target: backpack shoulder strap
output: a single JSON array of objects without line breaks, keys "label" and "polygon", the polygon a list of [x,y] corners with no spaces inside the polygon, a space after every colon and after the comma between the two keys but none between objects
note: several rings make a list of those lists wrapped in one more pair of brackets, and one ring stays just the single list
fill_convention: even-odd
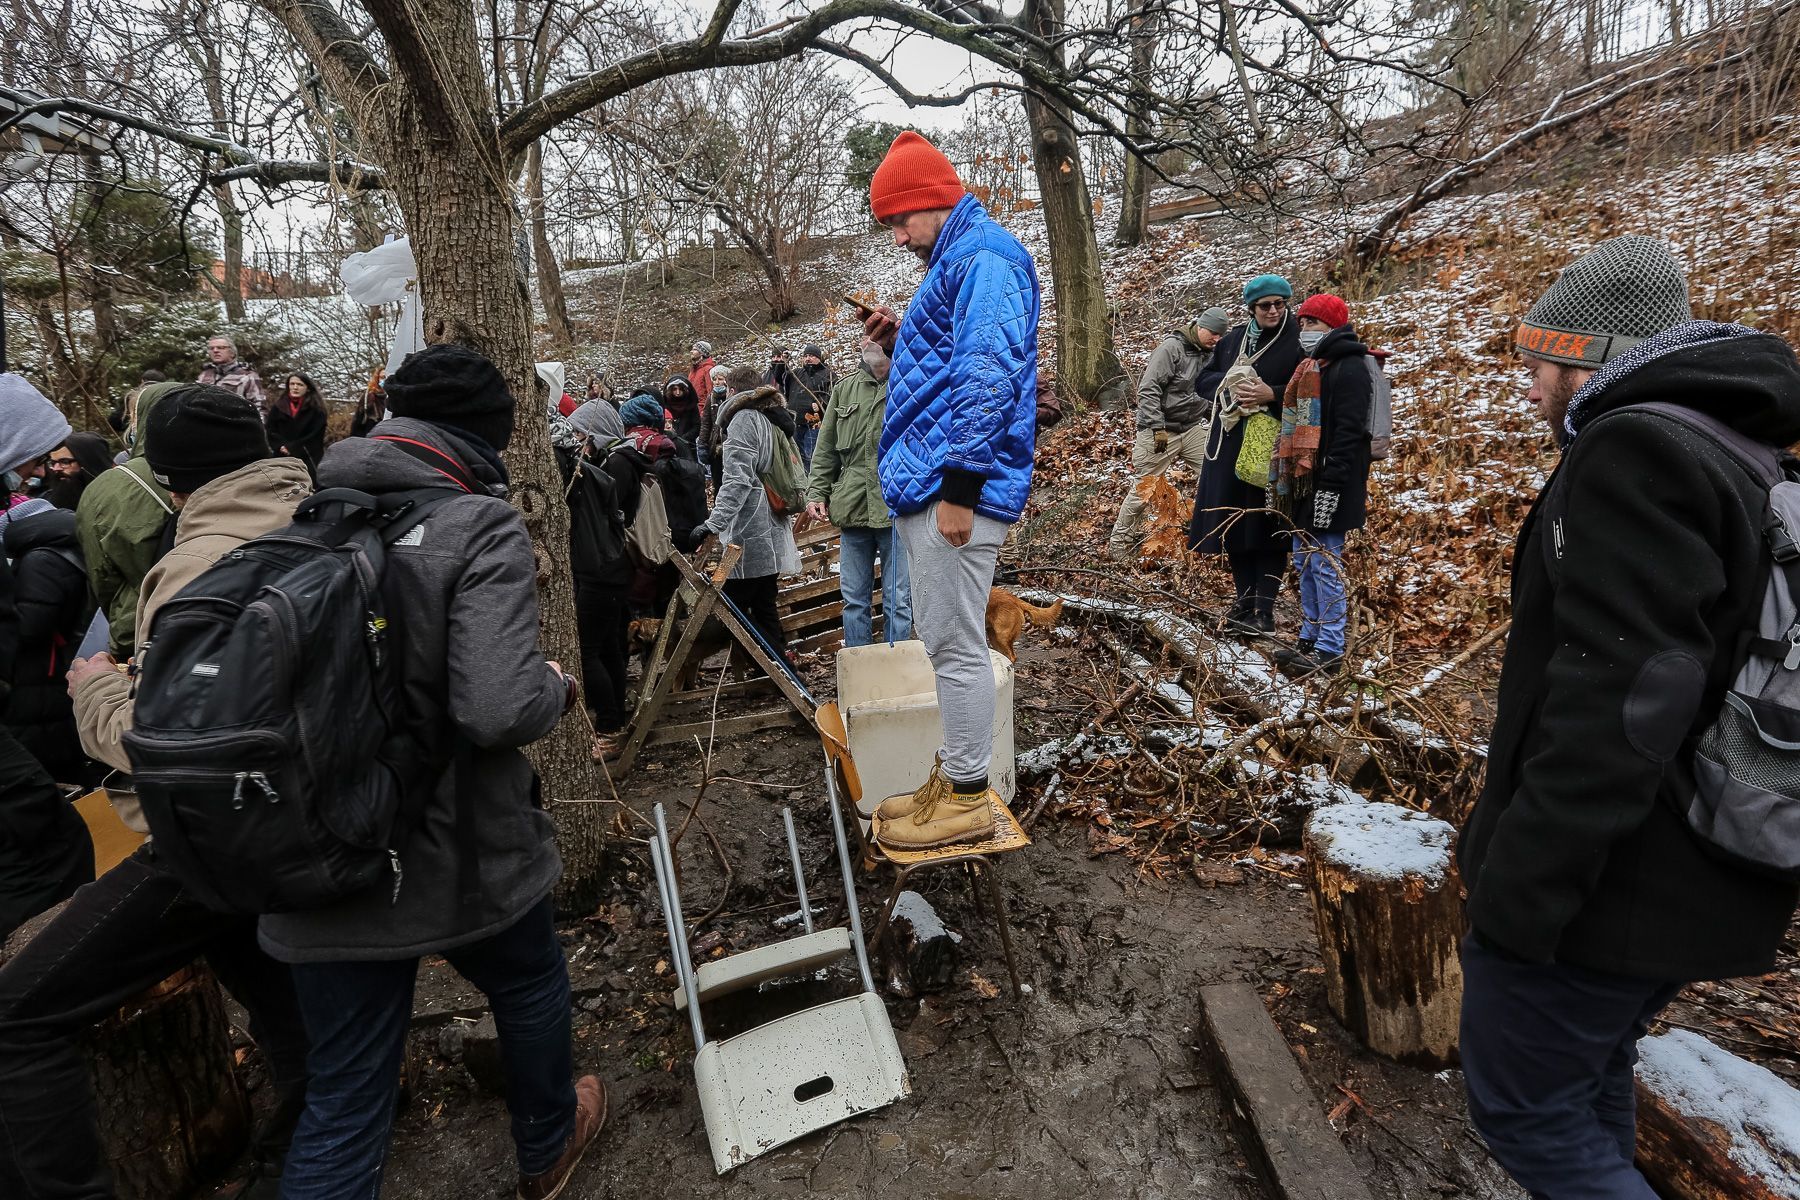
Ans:
[{"label": "backpack shoulder strap", "polygon": [[1658,415],[1700,434],[1721,448],[1766,490],[1783,480],[1781,449],[1744,434],[1712,416],[1686,406],[1664,401],[1651,401],[1620,408],[1604,415],[1602,419],[1626,413],[1641,412]]},{"label": "backpack shoulder strap", "polygon": [[127,467],[121,468],[127,477],[153,499],[166,515],[174,515],[174,510],[171,504],[160,495],[155,488]]}]

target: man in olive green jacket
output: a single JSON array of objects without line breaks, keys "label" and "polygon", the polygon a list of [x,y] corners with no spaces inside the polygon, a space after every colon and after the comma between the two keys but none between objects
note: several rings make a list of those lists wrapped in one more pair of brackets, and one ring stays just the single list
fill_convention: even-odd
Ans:
[{"label": "man in olive green jacket", "polygon": [[906,560],[901,542],[895,535],[877,474],[877,448],[883,421],[890,361],[883,348],[865,339],[859,368],[833,386],[818,433],[807,486],[807,512],[814,520],[829,520],[841,528],[840,584],[844,600],[844,644],[851,648],[872,642],[871,608],[876,558],[880,561],[886,643],[890,644],[911,638],[911,602]]},{"label": "man in olive green jacket", "polygon": [[162,551],[164,528],[175,511],[168,490],[156,481],[144,456],[144,426],[151,409],[168,393],[186,385],[175,382],[149,384],[138,392],[128,440],[131,456],[123,466],[100,473],[82,494],[77,513],[77,532],[93,593],[110,626],[110,654],[122,663],[133,657],[140,585]]}]

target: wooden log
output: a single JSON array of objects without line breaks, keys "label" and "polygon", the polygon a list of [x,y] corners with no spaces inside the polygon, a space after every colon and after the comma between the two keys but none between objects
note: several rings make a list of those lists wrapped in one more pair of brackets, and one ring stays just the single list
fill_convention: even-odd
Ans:
[{"label": "wooden log", "polygon": [[1800,1092],[1772,1072],[1734,1056],[1703,1037],[1682,1029],[1640,1041],[1637,1074],[1637,1167],[1667,1200],[1793,1200],[1800,1197]]},{"label": "wooden log", "polygon": [[1374,1052],[1411,1065],[1436,1069],[1455,1063],[1462,980],[1457,946],[1464,928],[1460,888],[1451,853],[1454,831],[1447,823],[1395,804],[1357,800],[1315,810],[1305,823],[1304,842],[1310,866],[1308,876],[1330,1007],[1345,1027]]},{"label": "wooden log", "polygon": [[1284,1200],[1371,1200],[1371,1194],[1279,1031],[1256,992],[1245,983],[1202,986],[1198,1049],[1217,1080],[1225,1114],[1271,1196]]},{"label": "wooden log", "polygon": [[915,993],[931,993],[945,991],[954,980],[960,957],[958,947],[961,937],[948,930],[930,904],[918,893],[908,890],[901,893],[897,899],[892,918],[898,956]]},{"label": "wooden log", "polygon": [[152,988],[94,1027],[82,1042],[94,1084],[105,1150],[119,1200],[158,1200],[190,1194],[219,1178],[243,1150],[248,1134],[248,1107],[235,1074],[227,1017],[219,987],[210,970],[197,962]]}]

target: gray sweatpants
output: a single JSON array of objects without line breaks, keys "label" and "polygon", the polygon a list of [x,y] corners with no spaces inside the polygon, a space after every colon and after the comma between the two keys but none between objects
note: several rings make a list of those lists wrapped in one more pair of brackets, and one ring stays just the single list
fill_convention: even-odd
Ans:
[{"label": "gray sweatpants", "polygon": [[998,555],[1009,526],[976,513],[969,543],[954,548],[938,533],[935,503],[923,511],[899,517],[894,525],[903,541],[911,576],[913,632],[923,643],[933,666],[943,734],[941,754],[944,773],[953,781],[966,782],[984,779],[990,766],[996,700],[994,676],[986,640],[985,615]]}]

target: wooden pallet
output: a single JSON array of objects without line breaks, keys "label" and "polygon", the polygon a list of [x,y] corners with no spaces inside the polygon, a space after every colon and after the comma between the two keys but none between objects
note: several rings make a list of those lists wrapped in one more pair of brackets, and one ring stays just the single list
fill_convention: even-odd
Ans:
[{"label": "wooden pallet", "polygon": [[[642,749],[649,745],[745,733],[801,722],[816,729],[813,700],[784,664],[775,662],[724,598],[721,588],[741,554],[741,547],[729,545],[711,575],[700,572],[679,552],[670,556],[684,580],[669,605],[640,686],[640,697],[623,750],[611,770],[616,779],[629,773]],[[734,641],[765,674],[764,679],[682,691],[676,685],[696,647],[699,635],[710,616],[722,622]],[[770,684],[781,694],[781,705],[715,718],[709,708],[716,695],[751,696]],[[679,639],[671,639],[680,612],[687,613]],[[696,714],[695,706],[704,703],[707,707]]]}]

